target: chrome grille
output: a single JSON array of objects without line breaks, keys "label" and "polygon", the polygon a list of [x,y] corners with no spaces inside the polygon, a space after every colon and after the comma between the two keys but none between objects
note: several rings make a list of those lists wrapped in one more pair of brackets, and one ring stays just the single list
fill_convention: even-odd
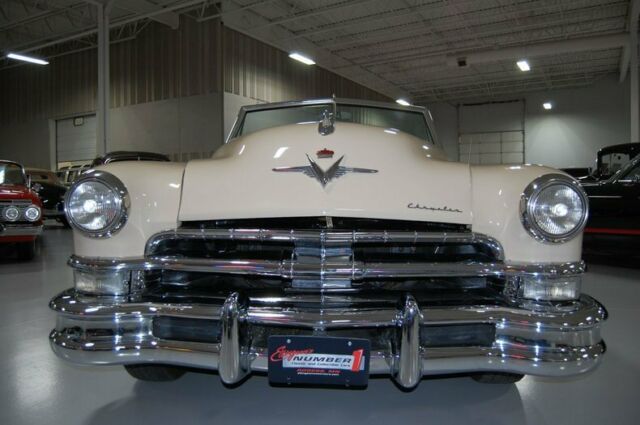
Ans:
[{"label": "chrome grille", "polygon": [[[305,229],[223,228],[191,224],[176,230],[159,233],[149,240],[146,249],[146,260],[151,268],[163,268],[169,270],[270,277],[289,280],[293,288],[350,288],[354,285],[377,280],[384,280],[441,277],[473,277],[492,276],[502,273],[503,250],[496,241],[488,237],[468,231],[451,232],[412,230],[349,230],[330,228]],[[398,228],[398,223],[391,222],[389,228]]]}]

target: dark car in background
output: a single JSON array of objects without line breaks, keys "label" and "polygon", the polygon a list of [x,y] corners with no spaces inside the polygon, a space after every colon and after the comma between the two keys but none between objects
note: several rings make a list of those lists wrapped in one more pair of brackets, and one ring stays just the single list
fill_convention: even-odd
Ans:
[{"label": "dark car in background", "polygon": [[53,171],[41,169],[27,169],[26,172],[31,180],[31,188],[37,193],[41,200],[43,205],[43,217],[49,219],[54,219],[61,223],[67,227],[69,226],[64,213],[64,197],[67,191],[67,187],[60,181],[57,175]]},{"label": "dark car in background", "polygon": [[90,163],[84,163],[86,164],[74,165],[60,167],[56,173],[60,183],[65,186],[68,187],[74,182],[76,178],[89,169],[90,169]]},{"label": "dark car in background", "polygon": [[592,173],[581,176],[569,173],[581,181],[586,183],[591,182],[605,181],[613,176],[619,171],[632,159],[640,153],[640,143],[628,143],[608,146],[599,150],[597,154],[596,163],[596,167]]},{"label": "dark car in background", "polygon": [[628,162],[615,175],[604,181],[583,184],[583,188],[588,194],[590,206],[590,214],[584,236],[585,254],[594,255],[615,255],[623,259],[640,258],[640,156],[636,156],[636,158]]},{"label": "dark car in background", "polygon": [[563,171],[573,177],[579,179],[579,178],[583,178],[590,175],[592,171],[590,167],[573,167],[571,168],[561,168],[561,171]]},{"label": "dark car in background", "polygon": [[14,251],[20,260],[31,260],[35,254],[35,241],[42,232],[43,225],[42,221],[41,202],[37,194],[29,188],[28,178],[22,165],[12,161],[0,160],[0,246],[4,247],[11,245],[15,247]]}]

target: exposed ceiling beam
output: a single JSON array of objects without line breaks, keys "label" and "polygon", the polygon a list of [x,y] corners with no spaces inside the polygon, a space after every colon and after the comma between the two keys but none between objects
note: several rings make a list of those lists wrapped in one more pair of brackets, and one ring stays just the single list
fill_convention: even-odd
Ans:
[{"label": "exposed ceiling beam", "polygon": [[256,30],[271,26],[278,25],[301,19],[307,18],[331,12],[334,12],[341,9],[352,7],[366,3],[369,3],[376,0],[346,0],[346,1],[328,6],[323,6],[298,13],[285,16],[271,20],[252,29]]},{"label": "exposed ceiling beam", "polygon": [[[171,11],[186,8],[200,4],[208,0],[190,0],[171,5],[161,9],[146,13],[141,15],[135,14],[132,16],[121,19],[110,24],[109,29],[111,29],[147,18],[152,18],[160,14]],[[37,50],[84,37],[98,33],[97,32],[97,28],[89,28],[82,31],[67,35],[33,46],[25,48],[13,49],[19,52],[24,53],[32,52]]]},{"label": "exposed ceiling beam", "polygon": [[[139,14],[146,14],[150,12],[154,12],[166,9],[154,4],[146,0],[128,0],[124,1],[115,2],[114,7]],[[179,26],[179,15],[174,12],[169,11],[161,13],[153,15],[150,19],[168,26],[173,29],[177,29]]]},{"label": "exposed ceiling beam", "polygon": [[614,48],[621,48],[628,45],[628,35],[624,33],[610,35],[586,37],[567,40],[545,42],[505,48],[454,54],[447,55],[447,65],[454,67],[458,67],[458,60],[464,59],[467,66],[477,64],[495,62],[506,60],[544,56],[559,54],[609,49]]},{"label": "exposed ceiling beam", "polygon": [[24,25],[43,19],[57,15],[82,7],[86,7],[86,3],[82,2],[67,7],[50,10],[44,10],[37,13],[20,18],[0,26],[0,31],[4,31],[20,26]]}]

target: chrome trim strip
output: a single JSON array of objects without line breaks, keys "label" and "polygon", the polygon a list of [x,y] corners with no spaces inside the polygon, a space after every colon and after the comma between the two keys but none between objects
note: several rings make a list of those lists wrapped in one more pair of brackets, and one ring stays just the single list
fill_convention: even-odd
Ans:
[{"label": "chrome trim strip", "polygon": [[157,233],[150,238],[145,247],[145,255],[152,255],[158,244],[167,239],[217,239],[226,240],[294,242],[321,242],[326,245],[352,243],[432,243],[436,242],[445,243],[476,243],[484,245],[490,248],[495,258],[499,260],[504,260],[504,252],[500,243],[495,239],[479,233],[475,233],[402,231],[349,231],[327,230],[284,230],[262,229],[177,229]]},{"label": "chrome trim strip", "polygon": [[26,226],[10,225],[0,226],[0,237],[27,236],[37,236],[42,234],[43,229],[43,225],[39,225],[35,226],[31,225]]},{"label": "chrome trim strip", "polygon": [[132,258],[112,259],[80,257],[73,255],[67,262],[72,268],[88,272],[114,272],[126,270],[166,270],[259,276],[289,279],[329,276],[336,279],[348,279],[352,280],[398,278],[433,277],[471,277],[539,275],[560,276],[578,275],[584,272],[585,268],[584,262],[533,264],[460,262],[444,263],[369,263],[353,261],[347,265],[340,263],[326,263],[319,267],[315,264],[308,264],[290,260],[277,261],[265,260],[230,260],[165,257]]},{"label": "chrome trim strip", "polygon": [[282,108],[304,106],[323,104],[334,104],[332,103],[351,105],[376,107],[388,109],[419,112],[423,113],[427,110],[424,107],[415,105],[404,106],[396,103],[365,100],[361,99],[339,98],[317,98],[319,99],[296,100],[290,101],[266,103],[241,106],[241,111],[249,112],[261,110],[277,109]]}]

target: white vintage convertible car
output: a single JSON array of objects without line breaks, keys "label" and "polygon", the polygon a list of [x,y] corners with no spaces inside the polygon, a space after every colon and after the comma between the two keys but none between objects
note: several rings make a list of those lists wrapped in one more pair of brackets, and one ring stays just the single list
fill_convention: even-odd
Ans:
[{"label": "white vintage convertible car", "polygon": [[56,326],[49,336],[54,352],[62,358],[81,364],[122,364],[133,377],[148,380],[173,380],[184,374],[184,367],[217,370],[224,384],[239,383],[253,372],[266,372],[273,384],[322,384],[364,386],[370,375],[389,375],[401,388],[413,388],[426,375],[466,373],[481,382],[513,383],[526,374],[561,377],[593,370],[606,351],[599,329],[607,314],[600,303],[580,291],[584,265],[581,259],[582,232],[588,213],[587,197],[574,179],[554,169],[532,165],[471,166],[447,161],[439,145],[430,116],[424,108],[344,99],[323,99],[243,107],[227,142],[209,159],[178,163],[115,163],[98,167],[79,178],[66,195],[66,214],[74,229],[75,251],[69,261],[74,273],[74,287],[56,296],[49,305],[57,314]]}]

